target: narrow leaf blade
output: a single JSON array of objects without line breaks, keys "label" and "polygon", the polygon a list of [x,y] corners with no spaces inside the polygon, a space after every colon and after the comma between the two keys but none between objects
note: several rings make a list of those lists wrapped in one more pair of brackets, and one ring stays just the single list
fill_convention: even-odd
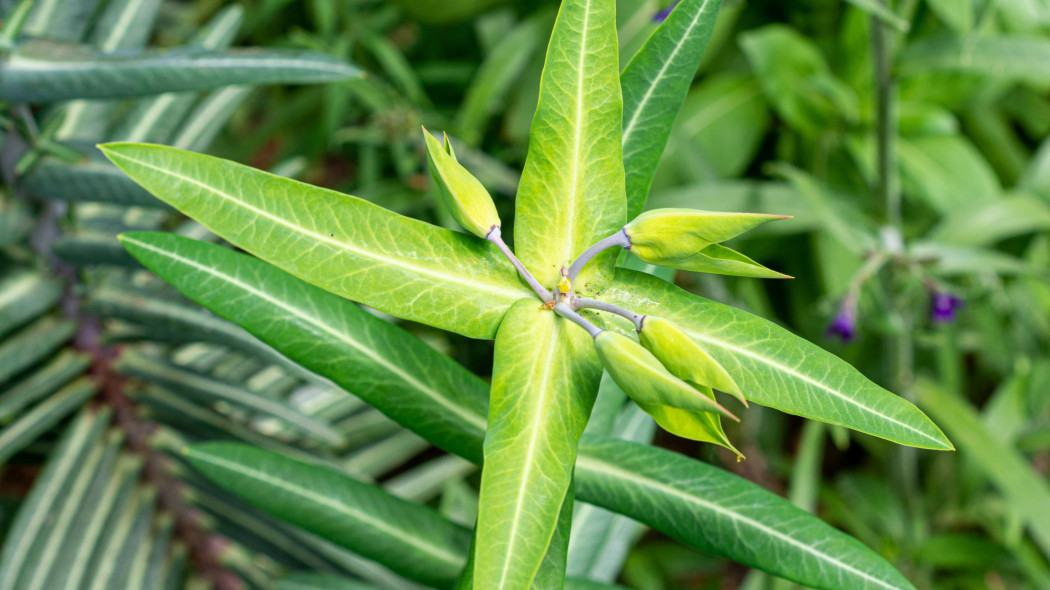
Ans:
[{"label": "narrow leaf blade", "polygon": [[167,147],[135,144],[107,144],[101,149],[130,176],[148,190],[234,244],[322,288],[395,315],[473,337],[491,338],[509,305],[529,293],[511,265],[490,242],[397,215],[358,198],[300,183],[224,160]]},{"label": "narrow leaf blade", "polygon": [[674,322],[689,335],[702,343],[708,351],[734,378],[750,401],[804,417],[850,428],[902,444],[938,450],[949,450],[954,448],[936,425],[912,404],[876,385],[839,358],[761,318],[688,293],[654,277],[624,270],[620,279],[602,295],[606,299],[636,312],[656,315]]},{"label": "narrow leaf blade", "polygon": [[168,92],[197,91],[235,84],[308,84],[359,77],[360,72],[357,68],[329,56],[313,53],[282,50],[231,50],[216,52],[194,48],[157,52],[105,54],[84,47],[33,40],[19,46],[6,57],[3,76],[0,80],[0,98],[14,102],[44,103],[72,99],[108,99],[146,96]]},{"label": "narrow leaf blade", "polygon": [[586,435],[581,443],[581,455],[577,465],[579,494],[598,504],[633,517],[683,542],[709,553],[727,556],[739,562],[815,588],[838,590],[845,588],[861,590],[914,589],[912,585],[888,563],[859,542],[782,499],[753,484],[714,467],[662,449],[617,440],[597,435]]},{"label": "narrow leaf blade", "polygon": [[519,301],[511,308],[497,335],[488,432],[485,441],[485,464],[482,475],[474,575],[475,587],[496,589],[525,588],[531,585],[550,544],[570,485],[578,440],[586,426],[602,371],[588,334],[543,307],[535,297]]},{"label": "narrow leaf blade", "polygon": [[[530,135],[529,150],[517,196],[515,236],[517,255],[543,286],[553,287],[558,281],[559,271],[595,242],[616,232],[626,222],[626,204],[621,139],[622,111],[618,66],[614,0],[566,0],[562,5],[552,34],[542,80],[539,102]],[[588,266],[579,278],[577,290],[594,292],[611,278],[616,257],[610,251]]]},{"label": "narrow leaf blade", "polygon": [[626,174],[627,219],[634,218],[643,210],[651,182],[671,132],[671,128],[691,85],[713,31],[721,0],[682,0],[628,64],[620,77],[623,95],[623,155]]},{"label": "narrow leaf blade", "polygon": [[190,463],[214,482],[269,513],[389,567],[414,580],[447,587],[454,582],[465,562],[470,536],[469,531],[445,520],[429,508],[399,499],[377,488],[325,467],[305,463],[264,450],[232,443],[206,443],[190,447],[183,452]]}]

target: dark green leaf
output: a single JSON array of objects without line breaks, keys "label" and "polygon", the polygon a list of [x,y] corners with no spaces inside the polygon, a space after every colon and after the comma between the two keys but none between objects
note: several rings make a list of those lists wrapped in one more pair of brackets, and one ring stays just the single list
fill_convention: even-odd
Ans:
[{"label": "dark green leaf", "polygon": [[[167,234],[125,234],[121,240],[136,257],[195,301],[239,325],[305,367],[323,375],[365,399],[385,413],[408,419],[417,433],[445,449],[480,462],[487,409],[487,383],[402,330],[366,312],[350,302],[301,281],[265,263],[222,247]],[[375,402],[385,398],[392,406]]]},{"label": "dark green leaf", "polygon": [[348,79],[360,75],[357,68],[326,55],[286,50],[230,50],[219,52],[197,49],[179,49],[162,52],[152,51],[128,54],[104,54],[82,47],[33,40],[22,43],[6,56],[3,64],[4,76],[0,80],[0,99],[16,102],[52,102],[76,98],[116,98],[137,97],[168,92],[197,91],[235,84],[305,84]]},{"label": "dark green leaf", "polygon": [[227,443],[209,443],[190,447],[185,451],[187,460],[216,483],[277,517],[302,527],[364,556],[395,568],[401,573],[415,580],[447,587],[454,582],[465,562],[470,532],[445,520],[428,508],[401,500],[373,486],[361,483],[328,468],[301,462],[252,447]]},{"label": "dark green leaf", "polygon": [[685,0],[679,3],[629,63],[620,76],[623,95],[623,125],[622,138],[628,208],[627,219],[634,218],[643,210],[653,176],[671,132],[672,125],[689,89],[714,28],[721,0]]}]

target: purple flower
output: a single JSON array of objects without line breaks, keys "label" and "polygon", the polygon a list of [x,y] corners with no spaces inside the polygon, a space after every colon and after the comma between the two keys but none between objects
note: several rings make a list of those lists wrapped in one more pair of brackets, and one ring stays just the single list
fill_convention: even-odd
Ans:
[{"label": "purple flower", "polygon": [[832,320],[825,332],[826,338],[837,338],[843,343],[848,343],[855,339],[857,330],[856,321],[856,307],[849,297],[843,303],[838,314]]},{"label": "purple flower", "polygon": [[956,320],[957,312],[965,303],[961,299],[949,293],[938,291],[932,292],[931,307],[931,320],[936,324],[942,324],[954,322]]},{"label": "purple flower", "polygon": [[666,8],[654,14],[652,18],[653,22],[660,23],[664,21],[670,14],[674,8],[678,3],[679,0],[675,0]]}]

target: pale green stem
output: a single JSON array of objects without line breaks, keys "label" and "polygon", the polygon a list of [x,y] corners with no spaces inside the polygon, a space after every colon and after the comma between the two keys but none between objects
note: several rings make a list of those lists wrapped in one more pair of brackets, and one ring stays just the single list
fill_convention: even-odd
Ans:
[{"label": "pale green stem", "polygon": [[574,281],[585,266],[591,260],[599,253],[611,247],[620,247],[626,249],[630,249],[631,241],[624,228],[612,235],[599,241],[585,251],[573,262],[568,271],[567,276],[570,281]]},{"label": "pale green stem", "polygon": [[592,309],[606,312],[621,316],[631,321],[635,326],[637,331],[641,331],[642,327],[642,323],[645,316],[633,312],[613,304],[592,299],[582,298],[575,298],[572,303],[573,310],[586,309]]},{"label": "pale green stem", "polygon": [[517,258],[502,239],[499,226],[494,226],[487,235],[485,239],[495,244],[506,257],[507,257],[517,270],[519,274],[530,286],[536,293],[542,301],[549,302],[553,300],[551,292],[543,288],[528,270]]},{"label": "pale green stem", "polygon": [[596,338],[603,331],[574,311],[564,302],[560,302],[554,305],[554,310],[558,315],[575,323],[584,329],[590,334],[592,338]]}]

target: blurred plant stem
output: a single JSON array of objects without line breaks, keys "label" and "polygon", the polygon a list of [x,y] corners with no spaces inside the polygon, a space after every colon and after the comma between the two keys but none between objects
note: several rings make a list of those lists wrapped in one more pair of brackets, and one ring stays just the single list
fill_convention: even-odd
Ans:
[{"label": "blurred plant stem", "polygon": [[[894,55],[895,40],[889,38],[890,33],[882,20],[872,16],[871,22],[876,91],[877,174],[876,189],[885,206],[886,222],[898,239],[903,240],[902,221],[902,197],[897,176],[897,165],[894,145],[898,130],[896,119],[894,95],[897,89],[891,71]],[[896,334],[887,339],[887,358],[891,359],[891,389],[914,403],[914,342],[912,336],[915,319],[906,297],[902,296],[908,274],[907,270],[896,267],[890,278],[892,291],[898,295],[892,298],[897,320]],[[928,534],[918,479],[918,454],[915,448],[899,447],[893,450],[896,457],[893,470],[898,489],[903,497],[913,545],[921,543]],[[907,13],[914,10],[915,1],[907,0],[898,7]],[[877,0],[882,4],[886,4],[885,0]]]}]

